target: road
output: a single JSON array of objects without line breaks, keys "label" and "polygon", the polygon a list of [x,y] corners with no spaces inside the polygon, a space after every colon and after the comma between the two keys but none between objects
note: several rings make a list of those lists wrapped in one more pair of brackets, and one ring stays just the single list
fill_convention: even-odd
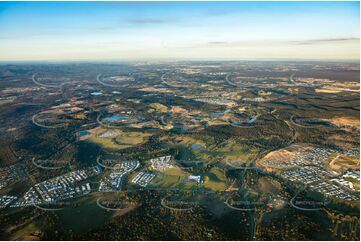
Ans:
[{"label": "road", "polygon": [[239,87],[241,85],[237,85],[237,84],[230,81],[229,78],[230,74],[226,75],[225,79],[228,84],[236,87]]},{"label": "road", "polygon": [[294,121],[294,116],[293,114],[290,118],[290,122],[294,125],[304,128],[315,128],[322,127],[322,125],[311,125],[307,126],[299,124]]}]

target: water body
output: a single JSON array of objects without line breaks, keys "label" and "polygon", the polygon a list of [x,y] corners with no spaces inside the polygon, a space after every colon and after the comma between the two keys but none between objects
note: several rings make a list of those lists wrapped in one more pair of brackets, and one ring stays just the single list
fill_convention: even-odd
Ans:
[{"label": "water body", "polygon": [[211,115],[218,116],[224,115],[224,112],[222,111],[216,111],[211,113],[213,114]]},{"label": "water body", "polygon": [[178,130],[182,131],[182,132],[187,130],[187,127],[181,124],[175,124],[177,125],[173,125],[173,129],[174,128]]},{"label": "water body", "polygon": [[79,136],[83,137],[84,136],[91,135],[91,132],[87,131],[80,131],[79,134]]},{"label": "water body", "polygon": [[208,122],[204,121],[206,122],[201,122],[201,123],[205,128],[209,127],[209,126]]},{"label": "water body", "polygon": [[191,147],[193,150],[199,150],[201,147],[201,145],[197,144],[192,144]]},{"label": "water body", "polygon": [[161,129],[157,127],[154,127],[145,125],[142,129],[147,131],[154,132],[160,131]]},{"label": "water body", "polygon": [[116,121],[120,121],[129,119],[129,116],[119,115],[112,115],[114,116],[104,118],[103,120],[106,121],[112,122]]},{"label": "water body", "polygon": [[145,120],[146,118],[142,116],[136,116],[136,119],[141,120]]},{"label": "water body", "polygon": [[94,96],[98,96],[104,94],[101,92],[91,92],[93,93],[89,93]]},{"label": "water body", "polygon": [[248,116],[247,124],[251,124],[254,123],[254,122],[256,118],[256,116],[250,116],[249,118]]}]

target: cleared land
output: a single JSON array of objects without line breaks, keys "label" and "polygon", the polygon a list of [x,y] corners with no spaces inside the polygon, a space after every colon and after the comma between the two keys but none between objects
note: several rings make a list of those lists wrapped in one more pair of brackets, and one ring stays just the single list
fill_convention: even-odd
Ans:
[{"label": "cleared land", "polygon": [[144,132],[130,132],[122,131],[115,129],[108,129],[100,128],[96,129],[94,135],[90,136],[87,141],[99,144],[106,149],[123,149],[139,145],[145,143],[151,135],[151,134]]},{"label": "cleared land", "polygon": [[336,154],[332,155],[332,159],[329,165],[331,168],[336,170],[343,169],[351,169],[355,170],[359,169],[360,161],[359,157],[352,156],[334,155]]}]

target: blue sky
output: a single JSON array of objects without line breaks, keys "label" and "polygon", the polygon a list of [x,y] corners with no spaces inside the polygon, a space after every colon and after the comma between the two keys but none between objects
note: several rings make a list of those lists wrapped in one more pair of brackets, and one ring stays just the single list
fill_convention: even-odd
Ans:
[{"label": "blue sky", "polygon": [[359,59],[359,2],[0,2],[0,60],[132,60],[155,59]]}]

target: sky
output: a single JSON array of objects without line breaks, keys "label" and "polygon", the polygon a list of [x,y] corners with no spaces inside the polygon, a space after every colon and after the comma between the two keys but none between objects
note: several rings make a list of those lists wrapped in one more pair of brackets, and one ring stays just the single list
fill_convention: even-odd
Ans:
[{"label": "sky", "polygon": [[360,14],[360,2],[0,2],[0,61],[63,61],[160,60],[255,60],[285,59],[296,60],[359,60]]}]

